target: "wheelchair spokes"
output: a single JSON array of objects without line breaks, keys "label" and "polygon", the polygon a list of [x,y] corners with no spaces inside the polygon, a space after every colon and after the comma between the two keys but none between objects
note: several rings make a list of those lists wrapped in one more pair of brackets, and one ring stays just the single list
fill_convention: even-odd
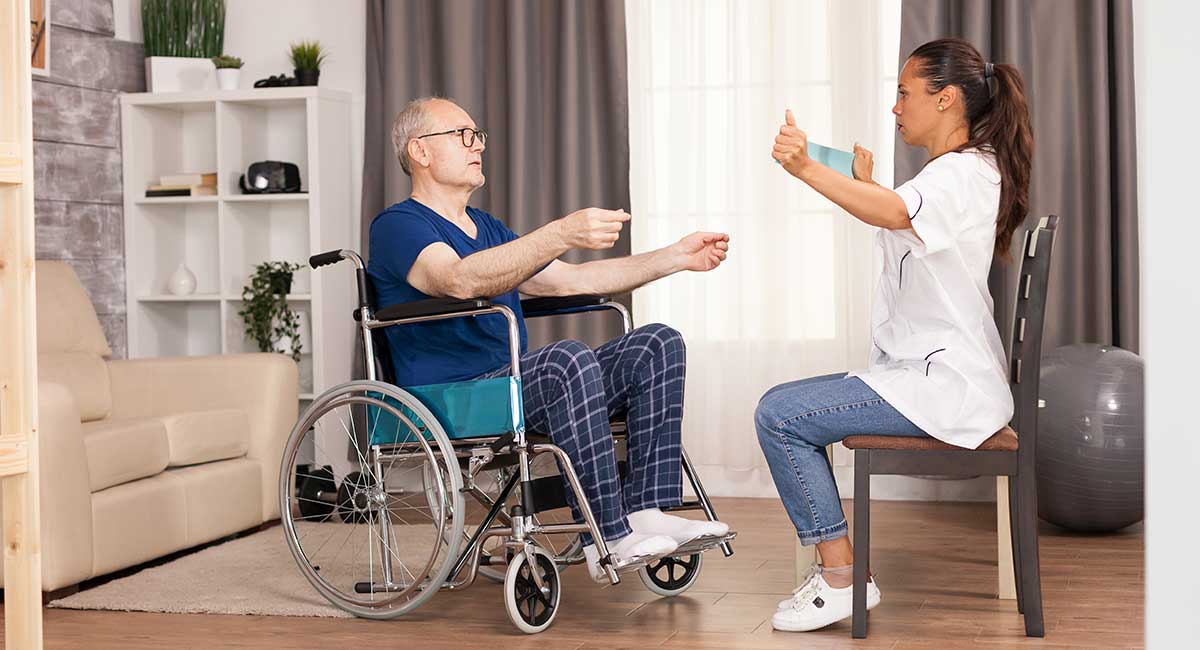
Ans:
[{"label": "wheelchair spokes", "polygon": [[[446,452],[453,453],[446,440],[419,428],[390,400],[412,399],[398,392],[380,400],[380,390],[346,385],[321,397],[304,415],[289,439],[281,472],[281,508],[288,544],[308,581],[335,605],[362,617],[390,618],[416,607],[440,588],[458,550],[463,525],[456,515],[461,509],[460,476],[443,471],[429,471],[434,467],[445,467]],[[405,427],[405,444],[386,447],[373,443],[381,411],[389,412],[396,427]]]}]

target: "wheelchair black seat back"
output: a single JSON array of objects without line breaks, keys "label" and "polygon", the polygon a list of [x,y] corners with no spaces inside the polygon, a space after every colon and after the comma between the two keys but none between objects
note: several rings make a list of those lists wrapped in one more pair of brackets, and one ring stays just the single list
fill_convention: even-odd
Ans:
[{"label": "wheelchair black seat back", "polygon": [[[611,556],[568,456],[549,441],[525,429],[521,404],[518,316],[505,306],[485,300],[432,299],[380,307],[361,258],[354,251],[340,250],[314,255],[309,262],[314,269],[348,259],[355,267],[359,303],[352,317],[358,322],[366,380],[349,381],[321,393],[303,413],[288,439],[281,465],[279,492],[285,538],[299,568],[315,589],[333,604],[360,617],[387,619],[412,611],[441,589],[466,588],[480,575],[503,584],[506,611],[516,627],[531,634],[546,629],[557,616],[560,600],[560,568],[584,562],[579,533],[591,533],[609,581],[619,584],[621,573],[637,571],[645,586],[664,597],[682,593],[698,579],[703,551],[719,547],[728,556],[734,534],[690,542],[666,557],[619,558]],[[430,386],[398,387],[385,328],[444,319],[475,317],[499,313],[508,323],[511,369],[506,379]],[[618,312],[627,332],[632,322],[625,307],[599,296],[524,299],[521,303],[525,318],[605,310]],[[700,510],[712,521],[717,517],[684,451],[682,465],[696,498],[672,510]],[[542,515],[565,506],[567,490],[573,491],[583,522],[556,522]],[[518,415],[507,419],[487,419],[489,429],[479,429],[480,413],[496,409]],[[613,422],[614,444],[623,449],[624,422]],[[537,477],[536,459],[559,472]]]},{"label": "wheelchair black seat back", "polygon": [[[374,347],[374,357],[372,361],[375,365],[378,379],[388,383],[395,384],[395,370],[390,348],[385,331],[381,328],[372,330],[370,332]],[[369,275],[363,274],[363,281],[366,286],[366,295],[370,312],[374,313],[378,311],[378,300],[374,284]],[[361,311],[357,311],[355,315],[361,315]]]}]

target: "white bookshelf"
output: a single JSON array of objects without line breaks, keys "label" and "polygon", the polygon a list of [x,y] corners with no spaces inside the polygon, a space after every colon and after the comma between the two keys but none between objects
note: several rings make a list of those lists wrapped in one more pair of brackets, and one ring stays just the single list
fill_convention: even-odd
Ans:
[{"label": "white bookshelf", "polygon": [[[350,94],[336,90],[308,87],[199,92],[126,94],[121,97],[122,119],[128,348],[130,357],[225,354],[258,351],[255,342],[246,339],[239,315],[242,289],[255,265],[266,260],[285,260],[305,265],[296,274],[289,300],[308,332],[299,366],[301,400],[308,400],[330,386],[350,378],[352,360],[354,277],[349,269],[329,269],[315,275],[306,265],[309,255],[338,248],[355,248],[350,177]],[[237,182],[251,162],[276,159],[298,164],[303,193],[243,196]],[[217,196],[146,198],[145,188],[167,174],[215,171],[219,174]],[[181,261],[197,276],[196,293],[186,296],[170,295],[166,282]]]}]

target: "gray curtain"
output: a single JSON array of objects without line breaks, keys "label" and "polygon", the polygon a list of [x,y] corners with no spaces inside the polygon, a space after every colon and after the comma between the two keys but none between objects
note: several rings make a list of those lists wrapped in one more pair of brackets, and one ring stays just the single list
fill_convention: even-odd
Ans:
[{"label": "gray curtain", "polygon": [[[929,40],[957,36],[971,41],[989,61],[1016,64],[1025,79],[1032,117],[1035,145],[1028,226],[1047,214],[1060,214],[1059,234],[1056,239],[1045,334],[1046,349],[1077,342],[1108,343],[1136,351],[1138,346],[1138,243],[1131,1],[1123,0],[903,0],[900,66],[912,50]],[[1008,339],[1018,265],[994,266],[990,281],[1003,339]],[[915,175],[924,161],[923,150],[909,147],[896,137],[896,180],[900,184]],[[1023,229],[1018,229],[1013,250],[1018,249]]]},{"label": "gray curtain", "polygon": [[[365,160],[361,220],[364,252],[370,222],[384,207],[407,198],[411,186],[394,156],[389,135],[393,119],[409,100],[433,94],[450,98],[463,106],[490,135],[483,165],[487,181],[470,202],[500,219],[518,234],[526,234],[549,221],[586,206],[629,209],[627,85],[624,4],[619,0],[590,1],[526,0],[495,1],[475,0],[370,0],[367,11]],[[529,321],[531,348],[560,338],[574,338],[595,345],[621,332],[615,312]],[[600,253],[571,252],[565,259],[576,262],[598,257],[629,255],[628,230],[614,249]]]}]

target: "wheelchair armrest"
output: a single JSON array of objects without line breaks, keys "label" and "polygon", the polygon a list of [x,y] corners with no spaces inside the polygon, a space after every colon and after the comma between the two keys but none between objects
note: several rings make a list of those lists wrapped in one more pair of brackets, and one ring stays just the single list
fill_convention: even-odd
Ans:
[{"label": "wheelchair armrest", "polygon": [[609,297],[595,295],[574,295],[559,297],[541,297],[522,299],[521,304],[523,315],[528,318],[565,314],[583,310],[589,307],[599,307],[612,301]]},{"label": "wheelchair armrest", "polygon": [[451,298],[435,298],[423,300],[397,304],[382,308],[373,315],[376,321],[388,321],[431,316],[447,315],[462,312],[469,312],[481,309],[485,309],[493,305],[490,301],[483,299],[460,300]]}]

